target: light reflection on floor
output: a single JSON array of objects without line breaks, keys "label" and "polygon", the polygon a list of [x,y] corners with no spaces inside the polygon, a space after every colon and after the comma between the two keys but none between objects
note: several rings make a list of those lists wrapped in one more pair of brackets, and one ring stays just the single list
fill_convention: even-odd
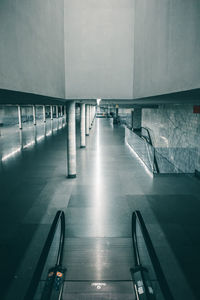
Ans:
[{"label": "light reflection on floor", "polygon": [[20,154],[24,150],[26,150],[43,141],[45,138],[57,133],[61,129],[66,126],[64,118],[58,118],[60,119],[49,120],[47,119],[45,123],[42,120],[38,121],[35,127],[32,122],[28,122],[23,124],[23,128],[21,131],[18,127],[18,125],[10,126],[5,126],[1,128],[0,143],[0,159],[2,163],[10,159],[15,157]]}]

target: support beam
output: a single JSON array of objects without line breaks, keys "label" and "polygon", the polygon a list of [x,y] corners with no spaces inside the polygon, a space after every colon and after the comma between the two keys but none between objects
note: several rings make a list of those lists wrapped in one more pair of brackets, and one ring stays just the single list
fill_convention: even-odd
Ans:
[{"label": "support beam", "polygon": [[80,148],[85,148],[86,146],[86,141],[85,137],[86,129],[85,131],[86,126],[85,117],[85,104],[81,104],[80,107]]},{"label": "support beam", "polygon": [[116,117],[118,117],[118,111],[119,111],[118,107],[116,107]]},{"label": "support beam", "polygon": [[86,136],[89,136],[89,105],[86,105],[86,117],[85,119],[86,123]]},{"label": "support beam", "polygon": [[91,128],[93,125],[93,104],[91,107]]},{"label": "support beam", "polygon": [[51,104],[50,109],[50,115],[52,121],[53,119],[53,106]]},{"label": "support beam", "polygon": [[92,128],[91,123],[92,121],[91,112],[92,108],[91,110],[91,105],[89,105],[89,129],[91,129]]},{"label": "support beam", "polygon": [[33,105],[33,124],[36,125],[36,107],[37,106]]},{"label": "support beam", "polygon": [[22,106],[18,105],[18,115],[19,125],[19,129],[22,129],[22,118],[21,107]]},{"label": "support beam", "polygon": [[68,132],[67,151],[67,155],[68,161],[67,159],[68,165],[68,178],[76,178],[76,134],[75,115],[75,101],[71,101],[68,108]]},{"label": "support beam", "polygon": [[132,130],[137,130],[141,129],[142,115],[142,109],[140,108],[133,108],[135,109],[131,112],[132,116],[131,115],[132,119]]},{"label": "support beam", "polygon": [[67,107],[65,103],[64,108],[64,120],[66,124],[67,122]]},{"label": "support beam", "polygon": [[43,118],[44,124],[46,121],[46,108],[44,104],[43,106]]},{"label": "support beam", "polygon": [[95,119],[95,112],[96,108],[97,107],[93,106],[93,123]]},{"label": "support beam", "polygon": [[131,127],[133,131],[134,128],[134,110],[131,110]]}]

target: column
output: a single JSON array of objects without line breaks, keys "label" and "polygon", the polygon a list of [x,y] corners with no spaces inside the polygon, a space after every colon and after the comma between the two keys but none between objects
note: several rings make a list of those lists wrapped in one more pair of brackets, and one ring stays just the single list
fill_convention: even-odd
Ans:
[{"label": "column", "polygon": [[85,129],[86,125],[85,122],[86,124],[85,119],[85,104],[81,104],[80,107],[80,148],[85,148],[86,146],[85,132],[86,134]]},{"label": "column", "polygon": [[131,110],[131,127],[133,131],[134,128],[134,110]]},{"label": "column", "polygon": [[62,104],[60,107],[60,112],[61,110],[60,115],[62,117],[63,117]]},{"label": "column", "polygon": [[65,103],[64,108],[64,120],[66,124],[67,122],[67,108]]},{"label": "column", "polygon": [[44,124],[46,121],[46,109],[44,104],[43,106],[43,118]]},{"label": "column", "polygon": [[75,115],[75,101],[71,101],[68,108],[68,127],[67,148],[67,155],[68,161],[67,159],[68,165],[68,178],[76,178],[76,134]]},{"label": "column", "polygon": [[22,119],[21,108],[19,104],[18,106],[18,115],[19,125],[19,129],[22,129]]},{"label": "column", "polygon": [[89,105],[86,105],[86,115],[85,119],[86,123],[86,136],[89,136]]},{"label": "column", "polygon": [[142,113],[142,109],[140,108],[134,108],[133,112],[132,113],[132,129],[135,130],[139,130],[141,129]]},{"label": "column", "polygon": [[52,121],[53,119],[53,106],[51,104],[50,109],[50,115]]},{"label": "column", "polygon": [[95,119],[95,116],[96,106],[93,106],[93,123]]},{"label": "column", "polygon": [[92,120],[91,115],[91,105],[89,105],[89,129],[91,129],[92,128],[91,123]]},{"label": "column", "polygon": [[58,118],[58,105],[56,105],[56,118]]},{"label": "column", "polygon": [[116,107],[116,118],[118,118],[118,107]]},{"label": "column", "polygon": [[93,126],[94,116],[94,106],[92,104],[91,109],[91,123]]},{"label": "column", "polygon": [[36,107],[37,106],[33,105],[33,124],[36,125]]}]

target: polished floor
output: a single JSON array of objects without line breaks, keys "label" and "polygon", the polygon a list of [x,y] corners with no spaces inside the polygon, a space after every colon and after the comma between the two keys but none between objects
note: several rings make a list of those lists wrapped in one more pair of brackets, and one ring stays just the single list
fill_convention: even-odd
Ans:
[{"label": "polished floor", "polygon": [[172,291],[176,299],[199,299],[200,237],[200,188],[199,181],[191,177],[180,175],[169,175],[153,177],[124,142],[124,127],[113,127],[112,119],[96,119],[87,141],[87,149],[79,149],[79,137],[77,133],[77,179],[66,179],[66,127],[61,120],[47,121],[46,125],[39,123],[36,129],[30,124],[24,125],[22,132],[15,127],[1,128],[1,147],[0,188],[1,192],[0,211],[0,254],[2,293],[2,299],[22,299],[32,274],[51,223],[57,210],[62,209],[66,214],[66,238],[64,258],[64,264],[67,269],[64,293],[64,299],[134,299],[130,273],[130,269],[133,265],[133,256],[131,240],[131,214],[133,210],[139,209],[143,215],[156,250]]}]

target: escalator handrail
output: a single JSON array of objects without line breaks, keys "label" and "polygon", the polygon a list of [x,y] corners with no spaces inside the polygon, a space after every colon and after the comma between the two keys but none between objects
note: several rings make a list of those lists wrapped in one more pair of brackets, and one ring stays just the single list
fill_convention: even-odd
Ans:
[{"label": "escalator handrail", "polygon": [[[155,169],[157,173],[160,173],[157,160],[155,153],[155,147],[153,145],[150,133],[148,128],[144,127],[141,127],[141,130],[144,129],[147,131],[148,135],[149,142],[145,136],[143,136],[146,142],[148,143],[153,147],[154,151],[154,163]],[[141,134],[142,136],[142,133]]]},{"label": "escalator handrail", "polygon": [[135,259],[136,263],[136,267],[142,266],[141,265],[141,264],[138,246],[137,241],[136,225],[138,221],[140,227],[143,238],[150,258],[152,265],[158,281],[161,290],[165,300],[172,300],[174,299],[172,295],[166,279],[162,269],[158,258],[154,248],[150,237],[146,227],[145,223],[141,214],[140,211],[134,211],[132,215],[132,238],[134,254]]},{"label": "escalator handrail", "polygon": [[153,145],[150,133],[148,128],[144,127],[141,127],[141,129],[143,129],[147,131],[150,145],[153,146]]},{"label": "escalator handrail", "polygon": [[40,280],[43,272],[48,255],[55,235],[59,223],[60,221],[61,226],[61,230],[59,242],[59,247],[55,267],[60,266],[61,266],[62,262],[64,246],[65,230],[65,216],[64,212],[59,210],[56,214],[52,224],[46,240],[42,251],[35,270],[28,289],[26,294],[24,298],[24,300],[32,300],[34,297]]}]

